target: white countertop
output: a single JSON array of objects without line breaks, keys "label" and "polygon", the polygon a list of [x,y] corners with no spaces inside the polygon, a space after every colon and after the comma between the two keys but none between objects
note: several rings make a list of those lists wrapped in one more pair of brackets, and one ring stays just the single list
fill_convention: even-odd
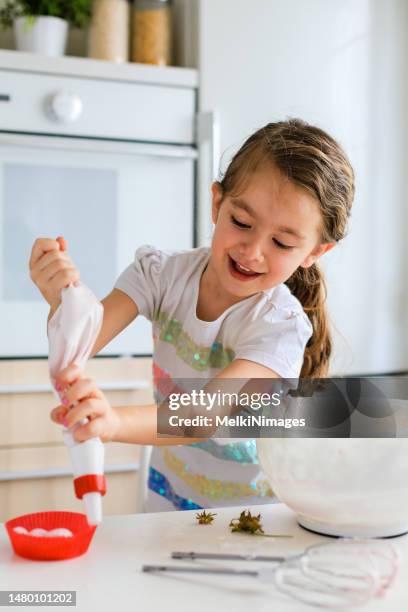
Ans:
[{"label": "white countertop", "polygon": [[[213,525],[199,526],[195,520],[195,512],[175,512],[107,517],[97,530],[88,552],[83,556],[72,560],[56,562],[36,562],[22,559],[13,554],[5,528],[0,527],[0,590],[75,590],[77,594],[77,610],[83,612],[134,611],[147,612],[152,611],[177,612],[191,609],[195,612],[289,612],[314,609],[288,597],[250,577],[175,574],[157,575],[142,573],[142,564],[189,564],[193,562],[172,560],[169,555],[173,551],[231,552],[248,554],[251,550],[257,554],[294,554],[315,543],[332,540],[308,532],[299,527],[292,512],[283,503],[252,507],[253,512],[260,512],[265,532],[294,534],[292,539],[274,539],[231,533],[227,523],[244,508],[226,508],[213,511],[218,513]],[[374,599],[360,609],[366,612],[400,612],[408,610],[408,536],[391,540],[401,555],[400,569],[395,582],[384,599]],[[258,567],[257,562],[217,561],[218,564],[250,569]],[[46,610],[63,609],[47,605]],[[214,563],[207,560],[193,563]]]}]

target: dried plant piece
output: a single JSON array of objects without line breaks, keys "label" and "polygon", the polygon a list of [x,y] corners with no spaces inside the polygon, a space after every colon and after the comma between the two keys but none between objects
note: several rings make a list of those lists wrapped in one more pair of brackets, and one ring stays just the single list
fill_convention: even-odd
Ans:
[{"label": "dried plant piece", "polygon": [[199,513],[196,514],[196,518],[198,522],[198,524],[210,524],[213,522],[214,518],[216,515],[216,513],[207,512],[204,510],[203,512]]},{"label": "dried plant piece", "polygon": [[256,516],[252,516],[250,511],[245,511],[241,511],[240,518],[232,519],[230,523],[231,531],[234,532],[243,532],[253,534],[264,534],[261,523],[261,515],[259,514]]}]

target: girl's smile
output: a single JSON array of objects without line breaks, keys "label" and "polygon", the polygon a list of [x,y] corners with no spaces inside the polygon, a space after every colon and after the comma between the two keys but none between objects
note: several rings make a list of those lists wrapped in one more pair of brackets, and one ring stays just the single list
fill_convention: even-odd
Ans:
[{"label": "girl's smile", "polygon": [[238,261],[231,257],[231,255],[228,255],[229,264],[229,268],[232,276],[237,279],[244,282],[252,280],[259,276],[263,272],[257,272],[245,266]]}]

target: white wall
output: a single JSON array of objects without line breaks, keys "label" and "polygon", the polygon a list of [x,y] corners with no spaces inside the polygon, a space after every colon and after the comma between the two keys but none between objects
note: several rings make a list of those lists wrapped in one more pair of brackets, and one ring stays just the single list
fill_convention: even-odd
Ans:
[{"label": "white wall", "polygon": [[408,369],[408,316],[406,308],[408,293],[408,255],[405,238],[408,218],[406,202],[404,168],[407,156],[407,123],[405,115],[408,72],[405,37],[408,27],[407,3],[402,0],[239,0],[200,0],[199,64],[201,81],[200,110],[218,109],[221,123],[221,150],[227,151],[222,160],[223,168],[244,138],[265,123],[291,116],[298,116],[327,130],[343,144],[351,159],[357,175],[357,192],[349,234],[346,241],[325,257],[324,265],[328,280],[330,311],[337,329],[332,373],[364,373]]}]

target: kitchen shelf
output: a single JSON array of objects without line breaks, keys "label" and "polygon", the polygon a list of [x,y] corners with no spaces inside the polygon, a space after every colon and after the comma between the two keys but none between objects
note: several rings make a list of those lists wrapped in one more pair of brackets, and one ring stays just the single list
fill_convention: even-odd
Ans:
[{"label": "kitchen shelf", "polygon": [[11,50],[0,50],[0,69],[38,73],[61,76],[62,75],[82,78],[123,82],[140,83],[185,88],[198,88],[198,71],[190,68],[168,66],[164,67],[143,64],[129,63],[119,64],[107,61],[84,58],[65,56],[57,58]]},{"label": "kitchen shelf", "polygon": [[[72,468],[49,468],[45,470],[23,470],[19,471],[13,470],[0,472],[0,482],[4,482],[20,480],[31,480],[41,478],[72,477]],[[127,472],[138,472],[140,468],[139,463],[127,463],[129,464],[109,465],[104,465],[104,474],[119,474]]]}]

